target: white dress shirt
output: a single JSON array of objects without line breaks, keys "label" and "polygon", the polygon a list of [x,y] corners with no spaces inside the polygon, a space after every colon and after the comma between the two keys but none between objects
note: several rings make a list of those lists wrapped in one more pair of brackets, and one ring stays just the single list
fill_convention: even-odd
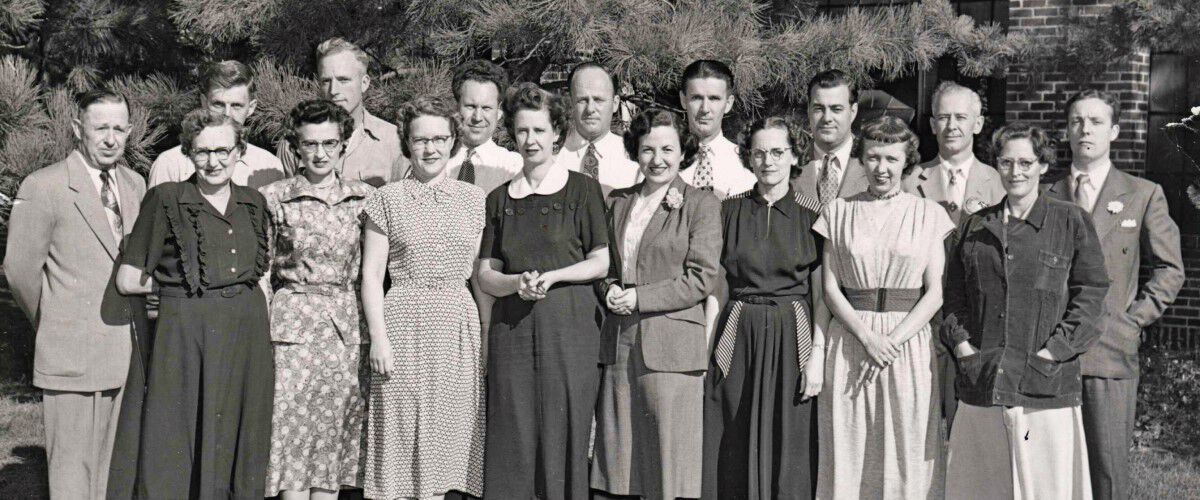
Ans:
[{"label": "white dress shirt", "polygon": [[[97,194],[101,196],[101,201],[103,206],[102,192],[103,182],[101,175],[103,170],[95,166],[79,151],[75,151],[75,154],[78,154],[84,165],[86,165],[88,174],[95,187]],[[120,207],[120,196],[116,178],[115,165],[109,169],[113,171],[110,175],[110,188],[114,198]]]},{"label": "white dress shirt", "polygon": [[622,277],[624,282],[629,283],[636,279],[638,252],[645,230],[669,189],[671,183],[665,183],[648,196],[643,196],[640,192],[634,195],[634,199],[625,226],[622,244]]},{"label": "white dress shirt", "polygon": [[[718,134],[707,143],[702,143],[699,148],[710,147],[712,154],[712,175],[713,191],[721,201],[729,196],[746,192],[753,188],[757,180],[753,172],[745,167],[739,154],[739,147],[728,139],[722,134]],[[690,166],[680,172],[680,177],[684,182],[694,186],[694,178],[699,160],[698,156]]]},{"label": "white dress shirt", "polygon": [[[836,170],[837,174],[837,185],[841,186],[843,180],[850,161],[854,141],[853,137],[848,137],[836,149],[832,151],[833,157],[830,161],[831,167],[836,161],[839,168]],[[830,152],[822,150],[818,145],[814,144],[814,161],[818,169],[822,168],[824,156]],[[825,174],[824,172],[818,171],[817,173],[818,185]]]},{"label": "white dress shirt", "polygon": [[[951,201],[957,206],[962,207],[964,202],[967,178],[976,159],[972,156],[966,161],[958,165],[954,165],[939,156],[939,166],[937,167],[941,170],[943,191],[946,195],[946,201]],[[953,186],[949,185],[952,174],[957,175],[956,184]]]},{"label": "white dress shirt", "polygon": [[523,160],[519,153],[505,149],[490,139],[488,141],[472,149],[465,144],[460,147],[458,152],[449,159],[446,166],[446,178],[457,179],[469,151],[473,154],[471,158],[475,176],[475,185],[481,188],[486,194],[515,177],[522,170]]},{"label": "white dress shirt", "polygon": [[[1112,167],[1111,160],[1107,160],[1094,166],[1087,172],[1088,176],[1088,184],[1083,188],[1088,194],[1089,206],[1083,207],[1090,212],[1093,212],[1098,199],[1099,193]],[[1079,174],[1085,173],[1072,164],[1070,168],[1070,185],[1072,196],[1078,184]]]},{"label": "white dress shirt", "polygon": [[509,184],[507,190],[510,197],[514,199],[522,199],[533,194],[542,195],[549,195],[554,194],[565,188],[569,177],[569,170],[559,163],[555,162],[551,165],[549,170],[537,186],[533,187],[525,176],[523,168]]},{"label": "white dress shirt", "polygon": [[[622,138],[611,132],[607,132],[594,142],[599,171],[599,182],[605,196],[613,190],[632,186],[642,179],[637,163],[628,158]],[[588,141],[574,131],[571,131],[557,156],[557,163],[569,170],[581,172],[581,163],[587,151]]]}]

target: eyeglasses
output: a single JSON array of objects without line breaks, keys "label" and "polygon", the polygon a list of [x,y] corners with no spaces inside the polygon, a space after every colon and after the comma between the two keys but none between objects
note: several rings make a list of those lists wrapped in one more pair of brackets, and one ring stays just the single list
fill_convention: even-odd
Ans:
[{"label": "eyeglasses", "polygon": [[426,138],[411,138],[409,141],[411,146],[420,146],[425,149],[431,145],[436,148],[440,148],[446,146],[453,137],[444,135],[442,136],[437,136]]},{"label": "eyeglasses", "polygon": [[762,162],[769,156],[774,161],[780,161],[786,153],[790,152],[790,150],[785,148],[774,148],[769,150],[759,150],[757,149],[751,150],[751,160]]},{"label": "eyeglasses", "polygon": [[299,147],[304,152],[308,154],[315,154],[321,147],[328,153],[333,153],[342,143],[342,141],[337,139],[329,139],[331,140],[319,141],[300,141]]},{"label": "eyeglasses", "polygon": [[1034,167],[1039,164],[1037,160],[1027,159],[1018,159],[999,157],[997,160],[997,169],[1003,171],[1011,171],[1015,170],[1021,173],[1027,173],[1033,170]]},{"label": "eyeglasses", "polygon": [[216,148],[212,149],[200,149],[192,150],[190,156],[195,163],[205,163],[209,161],[210,156],[218,161],[227,161],[233,150],[232,148]]}]

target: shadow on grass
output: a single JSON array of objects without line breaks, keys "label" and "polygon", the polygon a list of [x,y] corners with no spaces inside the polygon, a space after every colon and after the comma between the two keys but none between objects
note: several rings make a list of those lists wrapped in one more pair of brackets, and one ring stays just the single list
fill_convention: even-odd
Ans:
[{"label": "shadow on grass", "polygon": [[43,446],[20,446],[12,450],[12,457],[19,461],[0,467],[0,498],[44,499],[49,497],[46,473],[46,455]]},{"label": "shadow on grass", "polygon": [[[32,392],[31,379],[33,360],[34,334],[31,324],[17,305],[9,289],[6,278],[0,267],[0,386],[1,394],[11,394],[22,398],[25,392]],[[28,387],[29,391],[24,391],[20,389]]]}]

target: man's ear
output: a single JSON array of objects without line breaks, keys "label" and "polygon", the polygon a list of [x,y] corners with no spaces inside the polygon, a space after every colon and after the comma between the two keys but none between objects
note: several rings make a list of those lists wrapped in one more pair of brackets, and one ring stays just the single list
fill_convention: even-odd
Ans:
[{"label": "man's ear", "polygon": [[370,87],[371,79],[369,75],[364,71],[362,78],[362,89],[364,93]]},{"label": "man's ear", "polygon": [[736,100],[736,96],[734,94],[730,93],[724,110],[723,115],[727,115],[732,111],[734,104]]},{"label": "man's ear", "polygon": [[82,141],[82,124],[80,118],[74,118],[71,123],[73,133],[77,141]]},{"label": "man's ear", "polygon": [[251,99],[248,104],[247,107],[246,117],[249,118],[255,111],[257,107],[257,99]]}]

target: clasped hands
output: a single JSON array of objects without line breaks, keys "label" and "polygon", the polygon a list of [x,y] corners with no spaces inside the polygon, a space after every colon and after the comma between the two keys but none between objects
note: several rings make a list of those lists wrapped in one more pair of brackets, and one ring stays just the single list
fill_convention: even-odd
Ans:
[{"label": "clasped hands", "polygon": [[537,301],[545,298],[548,290],[558,281],[552,271],[542,274],[535,270],[521,273],[518,283],[517,293],[520,298],[527,301]]},{"label": "clasped hands", "polygon": [[624,316],[632,314],[637,308],[637,292],[635,288],[623,289],[618,284],[614,284],[609,287],[605,297],[606,307],[615,314]]}]

